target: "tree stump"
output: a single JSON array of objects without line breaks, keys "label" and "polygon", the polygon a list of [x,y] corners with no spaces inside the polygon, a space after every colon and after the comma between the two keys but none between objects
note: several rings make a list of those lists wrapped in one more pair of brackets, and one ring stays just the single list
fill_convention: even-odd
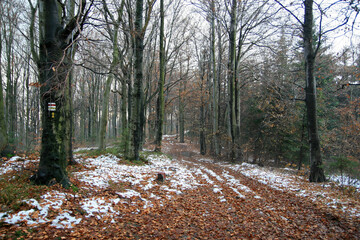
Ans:
[{"label": "tree stump", "polygon": [[157,178],[156,181],[163,182],[165,181],[165,173],[164,172],[160,172],[157,174]]}]

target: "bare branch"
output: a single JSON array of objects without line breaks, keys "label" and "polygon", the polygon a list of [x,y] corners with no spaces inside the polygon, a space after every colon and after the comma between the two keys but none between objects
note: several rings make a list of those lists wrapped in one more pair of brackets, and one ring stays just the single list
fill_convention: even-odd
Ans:
[{"label": "bare branch", "polygon": [[295,14],[280,2],[281,1],[275,0],[276,4],[277,3],[285,10],[296,19],[296,21],[302,25],[304,24]]}]

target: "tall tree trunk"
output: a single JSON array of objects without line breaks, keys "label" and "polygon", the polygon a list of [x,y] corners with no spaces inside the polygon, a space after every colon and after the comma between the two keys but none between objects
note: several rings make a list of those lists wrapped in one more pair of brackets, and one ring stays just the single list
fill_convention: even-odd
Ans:
[{"label": "tall tree trunk", "polygon": [[[27,66],[27,73],[25,85],[26,91],[26,119],[27,123],[30,123],[30,113],[31,109],[30,102],[30,90],[29,86],[30,76],[30,64],[31,54],[29,51],[28,55]],[[25,150],[28,151],[30,150],[30,143],[29,138],[30,128],[30,124],[26,124],[25,129]]]},{"label": "tall tree trunk", "polygon": [[[1,68],[2,64],[1,59],[3,58],[0,58],[0,156],[2,156],[2,153],[3,151],[6,147],[8,143],[8,139],[6,125],[5,117],[4,100],[3,95],[2,76],[2,70]],[[1,57],[2,49],[2,34],[0,30],[0,55]]]},{"label": "tall tree trunk", "polygon": [[[87,105],[83,104],[82,105],[80,109],[80,142],[82,142],[83,143],[86,139],[86,119],[87,121],[86,114],[87,109],[85,106]],[[80,92],[83,103],[85,102],[85,82],[86,81],[82,80],[79,82],[80,86]],[[88,127],[89,129],[89,126]]]},{"label": "tall tree trunk", "polygon": [[[74,130],[73,121],[74,123],[73,108],[72,86],[73,78],[73,73],[72,69],[70,70],[69,71],[68,76],[66,80],[66,86],[67,86],[65,90],[65,112],[66,116],[65,120],[66,134],[65,143],[66,153],[66,157],[69,165],[73,165],[77,164],[73,156],[73,128]],[[73,56],[71,56],[71,61],[73,58]]]},{"label": "tall tree trunk", "polygon": [[299,153],[298,166],[298,170],[301,170],[301,165],[303,161],[305,148],[304,146],[305,132],[305,123],[306,119],[305,114],[304,112],[303,116],[301,132],[300,145]]},{"label": "tall tree trunk", "polygon": [[14,85],[13,62],[14,60],[12,55],[13,45],[13,27],[11,23],[8,30],[8,36],[5,35],[6,49],[6,77],[7,81],[6,88],[6,121],[8,133],[8,147],[7,151],[13,152],[15,149],[15,140],[16,116],[15,118],[16,110],[16,105],[15,107],[16,101],[14,94],[16,90]]},{"label": "tall tree trunk", "polygon": [[129,71],[128,74],[127,89],[127,96],[126,94],[127,102],[127,120],[126,118],[127,127],[123,132],[124,150],[125,156],[131,155],[130,154],[131,146],[130,141],[131,143],[131,136],[132,132],[131,128],[132,110],[132,101],[133,103],[132,94],[133,89],[132,86],[132,75],[133,75],[132,71]]},{"label": "tall tree trunk", "polygon": [[235,74],[236,66],[236,18],[237,4],[237,0],[232,0],[231,17],[229,37],[229,51],[228,70],[228,74],[229,96],[229,117],[231,137],[232,141],[231,154],[231,160],[235,162],[235,151],[236,137],[237,139],[236,132],[236,93],[236,72]]},{"label": "tall tree trunk", "polygon": [[305,0],[305,14],[303,27],[304,41],[305,70],[306,72],[306,99],[307,115],[309,132],[310,148],[310,159],[311,165],[310,174],[309,178],[310,182],[323,182],[326,180],[322,166],[322,158],[321,153],[320,142],[318,132],[317,118],[316,89],[316,84],[314,76],[315,56],[313,45],[313,0]]},{"label": "tall tree trunk", "polygon": [[[110,73],[107,79],[105,86],[105,90],[103,98],[102,109],[102,113],[100,126],[99,135],[99,150],[103,150],[106,148],[105,141],[106,130],[108,121],[108,118],[109,102],[111,85],[113,80],[113,75],[114,74]],[[114,69],[116,65],[114,57],[113,56],[113,61],[111,65],[110,72]]]},{"label": "tall tree trunk", "polygon": [[[217,72],[218,88],[218,103],[219,105],[222,101],[222,95],[223,95],[224,100],[225,98],[226,100],[225,93],[226,88],[224,86],[224,94],[222,94],[221,95],[222,77],[221,79],[222,73],[222,64],[218,64]],[[218,62],[221,63],[223,58],[222,42],[221,27],[220,28],[221,24],[220,25],[218,18],[217,21],[217,33],[218,42],[217,46],[218,54]],[[221,108],[218,108],[218,124],[219,128],[223,127],[224,129],[225,125],[225,121],[226,117],[222,117],[222,116],[226,116],[226,109],[225,107],[222,113]],[[221,147],[219,146],[219,156],[221,153]],[[220,146],[221,144],[220,135],[219,136],[219,144]]]},{"label": "tall tree trunk", "polygon": [[[108,121],[108,116],[110,93],[111,85],[114,77],[114,73],[115,69],[118,65],[120,59],[119,53],[118,38],[120,23],[122,19],[123,10],[125,2],[126,1],[122,0],[120,8],[116,10],[118,15],[116,22],[113,16],[110,12],[105,1],[103,1],[103,4],[105,12],[105,17],[107,21],[108,27],[108,33],[112,42],[113,47],[112,52],[112,61],[110,67],[110,73],[107,79],[105,87],[104,98],[103,96],[102,113],[99,135],[99,150],[103,150],[106,148],[105,143],[106,130]],[[108,20],[109,16],[114,22],[110,23],[109,24]],[[114,25],[113,29],[111,29],[110,25]]]},{"label": "tall tree trunk", "polygon": [[[114,94],[113,102],[113,106],[112,123],[112,138],[116,139],[118,134],[118,121],[117,123],[118,115],[118,98],[117,94]],[[117,83],[115,80],[115,89],[117,89]]]},{"label": "tall tree trunk", "polygon": [[185,141],[184,139],[185,127],[184,108],[184,103],[182,97],[182,93],[183,87],[181,86],[185,83],[180,83],[179,92],[179,134],[180,140],[179,138],[180,143],[184,143]]},{"label": "tall tree trunk", "polygon": [[[73,96],[72,92],[73,76],[73,70],[71,66],[67,75],[66,81],[65,98],[65,106],[66,116],[65,120],[66,134],[66,140],[65,145],[67,157],[68,164],[73,165],[77,164],[73,156],[73,133],[74,125],[73,127],[74,122],[73,109]],[[72,46],[65,51],[67,57],[63,60],[71,61],[67,63],[70,66],[74,59],[77,47],[75,43]],[[75,4],[74,0],[70,1],[67,1],[67,14],[68,18],[67,21],[70,21],[74,17],[75,13]]]},{"label": "tall tree trunk", "polygon": [[219,135],[218,130],[219,132],[218,125],[218,107],[219,109],[218,102],[219,93],[218,84],[218,78],[216,68],[215,47],[215,7],[214,0],[212,0],[211,3],[211,11],[212,9],[211,16],[211,44],[210,49],[211,47],[211,55],[212,77],[212,103],[213,109],[212,114],[212,120],[213,140],[214,152],[216,156],[218,156],[220,152],[219,147],[219,142],[218,137]]},{"label": "tall tree trunk", "polygon": [[205,129],[205,112],[204,107],[205,105],[203,97],[203,86],[201,86],[201,95],[202,93],[200,104],[201,104],[200,107],[200,132],[199,136],[200,148],[200,153],[201,155],[205,155],[206,153],[206,146]]},{"label": "tall tree trunk", "polygon": [[[127,111],[127,97],[128,99],[127,88],[126,79],[124,79],[121,83],[121,120],[121,134],[125,134],[128,130]],[[126,78],[126,75],[123,77]]]},{"label": "tall tree trunk", "polygon": [[[65,187],[68,187],[70,183],[66,171],[67,164],[65,146],[65,122],[64,99],[64,89],[68,66],[66,66],[63,60],[64,53],[60,46],[64,44],[57,39],[58,31],[61,27],[59,20],[57,4],[56,0],[40,1],[42,12],[40,12],[40,23],[44,23],[44,35],[40,37],[40,58],[38,63],[41,99],[42,119],[42,141],[39,167],[37,173],[31,178],[38,184],[48,184],[54,178]],[[56,103],[56,111],[49,111],[49,107],[50,103]]]},{"label": "tall tree trunk", "polygon": [[[37,184],[50,184],[53,178],[64,187],[69,187],[70,183],[67,175],[66,168],[67,164],[65,143],[66,139],[66,126],[65,93],[67,89],[66,80],[68,77],[71,67],[71,57],[65,52],[73,42],[71,36],[73,32],[86,17],[85,10],[86,0],[81,0],[79,15],[74,17],[63,27],[59,15],[62,9],[58,9],[58,2],[55,0],[40,0],[39,25],[39,37],[40,41],[39,48],[40,53],[38,57],[33,48],[31,48],[37,63],[39,74],[41,104],[42,132],[40,160],[39,167],[36,174],[31,179]],[[53,103],[56,104],[56,108],[50,107]]]},{"label": "tall tree trunk", "polygon": [[136,0],[135,26],[135,52],[135,75],[133,91],[132,98],[131,111],[130,132],[131,130],[130,139],[130,148],[126,157],[127,159],[132,160],[139,160],[139,151],[141,146],[143,126],[141,122],[143,117],[143,105],[142,107],[143,99],[143,53],[144,45],[143,40],[144,36],[143,27],[143,0]]},{"label": "tall tree trunk", "polygon": [[157,151],[161,152],[161,145],[163,132],[164,110],[164,93],[165,71],[165,56],[164,35],[164,0],[160,0],[160,17],[161,21],[160,26],[160,74],[158,86],[159,91],[158,95],[157,104],[157,122],[156,126],[157,128],[155,144],[156,143],[155,151]]}]

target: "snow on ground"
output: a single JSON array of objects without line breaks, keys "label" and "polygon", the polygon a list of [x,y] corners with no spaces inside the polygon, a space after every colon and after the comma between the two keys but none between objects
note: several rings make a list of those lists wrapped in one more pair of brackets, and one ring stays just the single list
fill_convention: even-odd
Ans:
[{"label": "snow on ground", "polygon": [[[305,181],[303,177],[277,171],[271,171],[270,169],[258,167],[259,166],[246,163],[232,165],[219,163],[218,164],[236,171],[240,172],[244,175],[259,182],[267,185],[277,190],[284,191],[292,192],[296,195],[302,197],[306,197],[310,199],[315,202],[323,202],[330,207],[336,209],[340,209],[346,214],[348,214],[354,217],[360,217],[360,207],[348,207],[354,205],[346,199],[342,200],[340,196],[335,196],[328,191],[325,191],[332,187],[331,184],[323,184],[322,187],[315,183],[309,183]],[[357,191],[360,191],[359,187],[355,185],[357,187]],[[315,190],[314,186],[320,186]]]},{"label": "snow on ground", "polygon": [[[159,184],[155,181],[158,173],[165,173],[167,184],[161,185],[159,189],[165,197],[171,198],[173,194],[182,194],[185,190],[197,187],[201,185],[198,181],[193,169],[189,169],[184,165],[163,155],[149,155],[148,159],[150,164],[143,166],[124,165],[119,163],[119,159],[116,156],[110,155],[84,159],[79,155],[76,160],[88,169],[74,174],[77,179],[87,184],[89,190],[103,190],[114,184],[128,183],[133,189],[125,189],[116,192],[118,198],[108,199],[101,197],[80,198],[76,194],[69,196],[63,193],[53,191],[47,193],[41,197],[39,201],[33,199],[23,200],[28,204],[30,209],[16,213],[7,212],[5,213],[0,213],[0,219],[9,224],[15,224],[26,223],[33,226],[43,223],[48,223],[58,228],[71,228],[75,225],[81,222],[82,218],[94,217],[98,219],[112,219],[120,214],[114,206],[121,204],[128,205],[130,200],[131,205],[136,205],[135,215],[142,209],[148,208],[153,206],[153,201],[161,201],[161,197],[150,191]],[[81,217],[74,217],[75,213],[69,210],[65,210],[66,201],[77,198],[79,202],[79,207],[78,211],[82,213]],[[14,170],[20,169],[17,156],[5,163],[1,169],[1,174]],[[151,192],[146,199],[139,191],[133,190],[138,189]],[[133,202],[130,199],[140,199]],[[28,163],[25,161],[20,164]]]},{"label": "snow on ground", "polygon": [[332,175],[330,175],[329,178],[332,181],[344,186],[352,186],[360,190],[360,180],[351,178],[346,176]]},{"label": "snow on ground", "polygon": [[19,156],[13,156],[13,157],[6,161],[5,162],[1,167],[0,170],[0,175],[6,174],[7,173],[13,170],[19,170],[25,167],[28,163],[36,161],[37,160],[26,160],[22,158]]},{"label": "snow on ground", "polygon": [[74,149],[74,151],[72,152],[77,153],[81,151],[87,151],[97,149],[96,147],[83,147],[85,148],[80,148]]},{"label": "snow on ground", "polygon": [[[52,226],[59,228],[70,227],[74,224],[78,224],[81,220],[69,215],[71,212],[66,210],[62,210],[61,207],[66,200],[66,194],[55,191],[51,191],[40,197],[41,198],[40,202],[34,199],[22,200],[26,203],[34,208],[29,210],[25,210],[14,214],[8,213],[0,213],[1,219],[5,222],[11,224],[15,224],[25,222],[29,225],[35,225],[50,222]],[[49,219],[50,212],[55,212],[59,213],[54,220]]]},{"label": "snow on ground", "polygon": [[171,192],[178,191],[180,194],[182,190],[190,189],[199,184],[193,175],[191,170],[188,169],[183,165],[176,161],[172,160],[165,156],[149,155],[148,160],[152,163],[144,166],[131,166],[118,164],[119,160],[116,156],[109,155],[107,156],[100,156],[96,158],[80,159],[80,163],[92,169],[87,171],[78,173],[76,174],[80,181],[86,182],[93,187],[105,188],[108,187],[110,182],[126,182],[132,185],[140,186],[142,189],[147,190],[151,189],[154,185],[154,181],[157,177],[157,173],[162,172],[167,176],[171,176],[169,180],[170,184],[170,188],[164,190]]},{"label": "snow on ground", "polygon": [[[30,209],[14,213],[10,212],[0,213],[0,220],[12,224],[26,223],[33,226],[43,223],[48,223],[57,228],[71,228],[85,219],[94,218],[112,222],[117,217],[121,217],[121,211],[118,211],[120,205],[127,208],[131,208],[134,214],[140,213],[141,209],[150,208],[154,205],[154,201],[161,201],[165,198],[171,199],[175,195],[183,194],[185,190],[207,186],[217,195],[220,202],[227,202],[224,193],[224,188],[228,187],[240,198],[261,198],[261,193],[254,192],[229,173],[230,169],[240,172],[246,176],[280,191],[290,191],[301,197],[307,197],[315,201],[320,198],[326,200],[329,207],[339,208],[339,203],[343,211],[355,217],[360,217],[360,209],[349,205],[319,189],[307,188],[303,178],[277,171],[273,171],[246,163],[234,165],[218,163],[223,170],[221,175],[202,165],[182,160],[171,159],[163,155],[148,155],[149,164],[144,166],[123,165],[118,163],[120,159],[112,155],[105,155],[94,158],[83,158],[79,155],[76,160],[85,166],[86,170],[73,174],[76,178],[87,186],[89,191],[104,191],[108,188],[116,185],[120,187],[112,198],[107,198],[96,196],[80,197],[75,194],[67,194],[56,191],[50,191],[42,196],[39,201],[32,199],[23,200],[28,204]],[[4,163],[0,170],[0,176],[12,170],[19,170],[32,160],[24,160],[19,157],[14,157]],[[76,199],[78,203],[78,209],[66,210],[67,202]],[[161,172],[165,174],[166,184],[159,184],[156,180],[157,174]],[[210,163],[213,161],[202,158],[200,162]],[[78,211],[81,215],[74,213]],[[121,187],[127,185],[122,190]]]}]

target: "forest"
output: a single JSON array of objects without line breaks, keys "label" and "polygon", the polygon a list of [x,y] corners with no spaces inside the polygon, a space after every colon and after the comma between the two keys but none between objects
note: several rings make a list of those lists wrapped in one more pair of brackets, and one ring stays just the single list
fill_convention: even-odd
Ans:
[{"label": "forest", "polygon": [[[287,0],[17,0],[0,0],[0,166],[1,174],[0,185],[3,190],[7,187],[7,166],[13,166],[15,172],[26,171],[26,184],[42,193],[44,184],[59,191],[78,191],[81,187],[79,171],[108,166],[96,165],[99,158],[112,154],[131,166],[150,162],[164,170],[148,170],[158,174],[157,182],[165,181],[173,168],[188,175],[184,167],[166,166],[154,155],[169,154],[190,168],[200,165],[208,185],[215,182],[207,177],[226,180],[247,181],[261,178],[247,169],[252,167],[284,169],[302,174],[305,184],[318,183],[327,184],[334,175],[342,178],[341,191],[350,191],[359,207],[359,187],[343,187],[344,182],[360,183],[360,81],[359,0],[293,1]],[[283,235],[276,231],[261,236],[306,238],[323,235],[304,235],[294,232]],[[239,235],[236,229],[227,230],[226,240],[236,237],[252,238],[254,233]],[[1,195],[0,220],[12,201]],[[203,157],[222,164],[225,170],[203,165]],[[112,177],[106,185],[116,195],[119,191]],[[359,232],[350,230],[348,235],[334,235],[334,237],[359,237]],[[250,181],[247,186],[253,192],[262,191]],[[197,186],[201,181],[183,177]],[[122,238],[136,239],[128,231]],[[243,199],[243,195],[228,186],[221,189],[231,189]],[[214,185],[211,195],[222,190]],[[138,177],[138,171],[134,176],[144,182],[150,178]],[[241,165],[242,176],[230,172],[239,170]],[[164,197],[162,204],[169,204],[168,197]],[[194,170],[190,175],[198,177],[199,173]],[[125,224],[126,229],[139,227]],[[140,193],[145,194],[146,187],[142,186]],[[176,232],[184,237],[194,235]],[[225,196],[220,202],[230,202]],[[180,164],[162,159],[169,164]],[[343,220],[350,225],[353,220]],[[94,157],[94,163],[86,162]],[[150,229],[141,229],[149,234]],[[205,195],[210,193],[192,193]]]}]

